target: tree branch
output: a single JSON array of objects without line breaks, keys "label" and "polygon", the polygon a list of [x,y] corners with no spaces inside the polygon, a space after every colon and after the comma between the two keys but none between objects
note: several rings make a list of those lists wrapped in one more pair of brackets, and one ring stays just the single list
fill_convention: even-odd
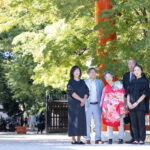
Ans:
[{"label": "tree branch", "polygon": [[[144,17],[145,16],[148,15],[146,14],[146,10],[145,7],[142,9],[140,9]],[[147,37],[147,33],[146,29],[143,29],[143,33],[145,37]],[[139,12],[134,8],[134,10],[137,16],[140,16]],[[145,23],[148,23],[148,19],[145,17]],[[141,18],[140,20],[139,18],[139,20],[141,24],[144,23]]]},{"label": "tree branch", "polygon": [[146,17],[147,15],[145,6],[143,9],[140,9],[142,13],[145,18],[145,23],[148,23],[148,18]]},{"label": "tree branch", "polygon": [[77,50],[80,52],[75,52],[75,54],[80,56],[81,55],[88,49],[86,48],[82,48],[84,49]]}]

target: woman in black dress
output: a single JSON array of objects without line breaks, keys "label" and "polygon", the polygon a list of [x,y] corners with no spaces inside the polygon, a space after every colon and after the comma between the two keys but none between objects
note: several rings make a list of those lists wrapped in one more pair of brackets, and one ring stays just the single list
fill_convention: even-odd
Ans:
[{"label": "woman in black dress", "polygon": [[[86,124],[85,107],[85,102],[88,97],[89,93],[88,87],[86,85],[84,81],[80,79],[81,75],[81,71],[79,67],[77,66],[73,66],[70,73],[70,78],[71,78],[68,83],[67,87],[68,101],[68,135],[71,136],[72,136],[72,144],[85,144],[81,141],[80,140],[81,136],[86,136]],[[77,136],[77,141],[75,137],[75,136]]]},{"label": "woman in black dress", "polygon": [[134,73],[136,77],[131,83],[127,92],[127,101],[130,112],[131,126],[133,132],[133,136],[134,140],[133,144],[144,144],[144,143],[146,136],[145,116],[145,114],[149,109],[149,85],[148,81],[145,76],[140,65],[136,65],[134,68]]}]

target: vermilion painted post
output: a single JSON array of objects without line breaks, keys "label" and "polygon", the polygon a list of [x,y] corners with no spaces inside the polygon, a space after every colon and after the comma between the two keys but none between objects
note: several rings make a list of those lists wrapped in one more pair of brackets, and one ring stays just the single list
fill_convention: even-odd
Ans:
[{"label": "vermilion painted post", "polygon": [[[107,19],[109,19],[107,17],[99,18],[101,12],[106,9],[112,9],[113,6],[110,4],[111,0],[96,0],[95,4],[96,8],[95,10],[96,24],[98,24],[98,23]],[[100,44],[106,44],[107,41],[111,39],[112,40],[116,39],[116,33],[112,33],[114,34],[110,34],[107,38],[100,38]],[[99,29],[100,35],[101,35],[103,31],[101,28],[100,31]]]},{"label": "vermilion painted post", "polygon": [[[106,17],[101,18],[99,17],[101,12],[106,9],[112,9],[113,6],[110,4],[111,0],[96,0],[95,5],[95,16],[96,24],[97,24],[107,19],[110,19]],[[99,32],[99,38],[100,36],[99,44],[103,44],[105,46],[108,40],[112,40],[116,39],[116,33],[110,34],[109,33],[108,37],[104,38],[102,37],[103,29],[100,29]],[[107,126],[104,125],[102,120],[102,131],[107,131]],[[107,54],[109,53],[98,52],[97,55],[104,55],[102,56],[107,57]],[[102,66],[98,68],[98,70],[103,69],[101,68],[105,67],[105,64],[104,63],[99,66]]]}]

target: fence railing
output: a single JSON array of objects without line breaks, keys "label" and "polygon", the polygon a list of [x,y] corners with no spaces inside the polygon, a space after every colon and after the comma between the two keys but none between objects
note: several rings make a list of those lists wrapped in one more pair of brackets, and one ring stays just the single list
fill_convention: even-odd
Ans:
[{"label": "fence railing", "polygon": [[68,127],[68,105],[67,96],[66,94],[62,95],[58,95],[52,94],[47,97],[47,120],[46,118],[47,122],[47,132],[66,132]]}]

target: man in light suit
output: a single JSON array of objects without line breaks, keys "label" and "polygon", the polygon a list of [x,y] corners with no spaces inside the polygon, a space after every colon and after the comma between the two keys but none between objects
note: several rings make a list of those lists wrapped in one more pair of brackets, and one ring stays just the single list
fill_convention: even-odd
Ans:
[{"label": "man in light suit", "polygon": [[95,144],[101,144],[103,143],[101,139],[101,116],[100,101],[102,93],[103,88],[103,84],[101,80],[97,79],[96,80],[96,75],[97,71],[94,67],[90,67],[87,72],[89,76],[89,78],[85,80],[85,82],[89,89],[89,97],[86,102],[85,104],[86,116],[87,130],[86,143],[89,144],[91,143],[91,135],[90,137],[91,129],[91,119],[93,115],[95,127]]}]

